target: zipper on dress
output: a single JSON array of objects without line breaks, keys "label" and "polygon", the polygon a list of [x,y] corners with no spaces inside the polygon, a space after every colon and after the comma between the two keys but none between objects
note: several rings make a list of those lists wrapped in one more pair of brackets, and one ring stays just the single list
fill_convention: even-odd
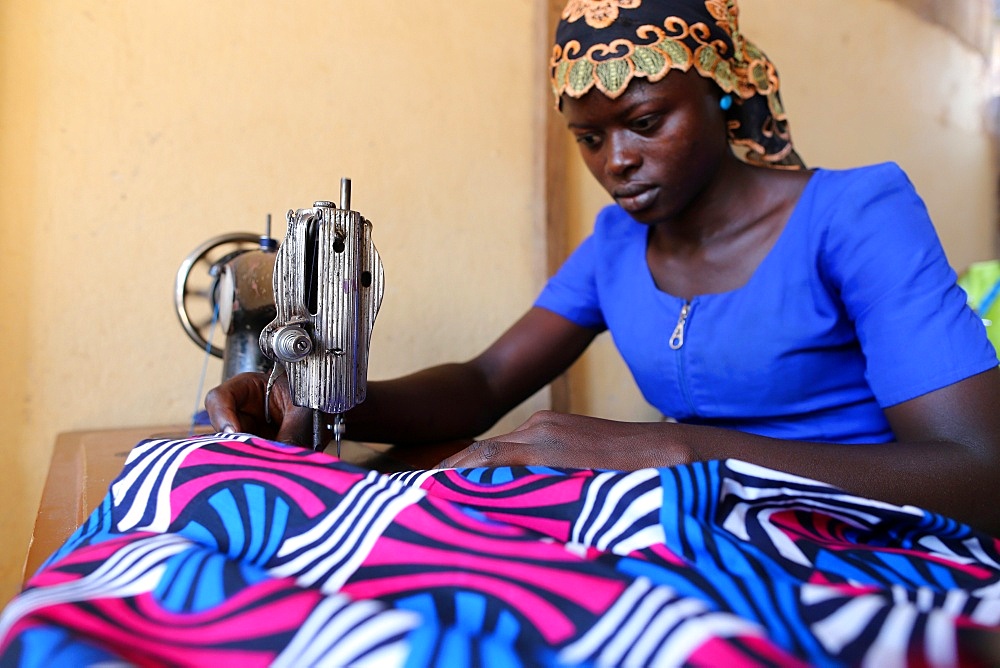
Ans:
[{"label": "zipper on dress", "polygon": [[691,308],[691,302],[685,302],[680,312],[677,324],[669,341],[670,348],[674,350],[679,350],[684,344],[686,322]]}]

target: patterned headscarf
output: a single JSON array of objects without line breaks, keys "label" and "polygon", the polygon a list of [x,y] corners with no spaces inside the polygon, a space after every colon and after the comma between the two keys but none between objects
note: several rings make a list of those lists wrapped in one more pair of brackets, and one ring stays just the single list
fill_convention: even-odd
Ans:
[{"label": "patterned headscarf", "polygon": [[660,81],[673,69],[687,71],[693,67],[702,76],[710,79],[735,100],[727,113],[730,143],[745,148],[747,161],[774,167],[794,168],[804,166],[794,149],[779,92],[779,76],[774,66],[764,53],[742,35],[738,23],[739,11],[735,0],[570,0],[565,7],[557,31],[550,64],[553,89],[558,102],[563,94],[578,99],[595,87],[611,99],[619,98],[634,77],[643,77],[652,82]]}]

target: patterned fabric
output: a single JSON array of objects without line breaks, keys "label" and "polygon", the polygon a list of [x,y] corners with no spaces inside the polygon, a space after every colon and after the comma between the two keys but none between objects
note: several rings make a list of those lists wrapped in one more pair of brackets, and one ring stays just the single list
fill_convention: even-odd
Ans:
[{"label": "patterned fabric", "polygon": [[738,102],[728,111],[730,143],[747,149],[746,159],[750,162],[772,166],[799,168],[803,163],[794,150],[783,105],[779,94],[780,82],[776,68],[766,55],[739,32],[737,0],[570,0],[564,9],[557,30],[550,64],[552,85],[557,102],[563,94],[579,99],[594,87],[612,99],[619,97],[636,76],[659,82],[673,69],[688,71],[693,67],[701,76],[711,79],[725,92],[734,95]]},{"label": "patterned fabric", "polygon": [[138,444],[103,503],[0,615],[0,664],[55,667],[125,662],[141,665],[409,666],[626,665],[957,665],[982,660],[1000,620],[1000,567],[997,541],[938,515],[850,496],[822,484],[733,461],[629,472],[566,471],[532,468],[419,471],[388,476],[348,466],[326,455],[244,436],[217,435],[180,440],[155,440]]}]

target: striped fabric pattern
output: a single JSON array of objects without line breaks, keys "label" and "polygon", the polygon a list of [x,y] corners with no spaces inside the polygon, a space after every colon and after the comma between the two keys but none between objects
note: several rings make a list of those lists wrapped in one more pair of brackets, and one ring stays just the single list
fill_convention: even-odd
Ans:
[{"label": "striped fabric pattern", "polygon": [[987,665],[1000,661],[1000,553],[997,540],[940,515],[860,498],[817,482],[732,460],[629,472],[527,468],[421,471],[384,475],[350,466],[330,456],[243,435],[219,434],[178,440],[151,440],[138,444],[100,506],[0,615],[0,665],[53,667],[122,662],[138,665],[617,666],[732,665],[736,666]]}]

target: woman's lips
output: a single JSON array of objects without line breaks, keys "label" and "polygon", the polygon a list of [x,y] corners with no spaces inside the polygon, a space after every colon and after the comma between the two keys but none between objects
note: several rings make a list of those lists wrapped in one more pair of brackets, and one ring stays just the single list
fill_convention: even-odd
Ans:
[{"label": "woman's lips", "polygon": [[643,185],[619,189],[614,192],[614,199],[623,209],[629,212],[638,212],[650,206],[654,201],[659,191],[659,187],[652,185]]}]

